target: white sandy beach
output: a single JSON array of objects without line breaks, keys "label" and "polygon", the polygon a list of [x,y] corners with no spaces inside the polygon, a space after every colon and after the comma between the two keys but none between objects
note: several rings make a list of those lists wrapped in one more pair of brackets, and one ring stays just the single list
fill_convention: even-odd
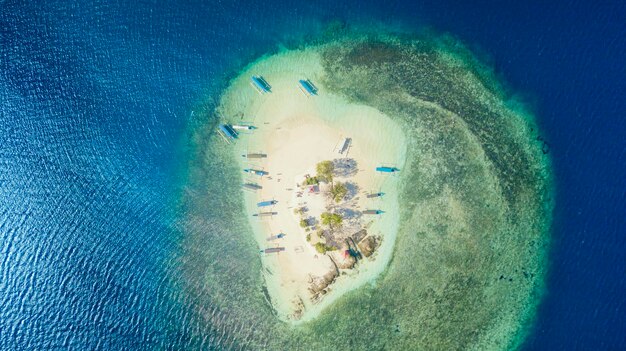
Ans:
[{"label": "white sandy beach", "polygon": [[[270,174],[263,176],[244,174],[244,182],[252,182],[263,186],[259,191],[245,191],[247,209],[259,248],[284,247],[284,252],[263,255],[264,275],[272,303],[282,319],[308,321],[344,293],[374,280],[385,268],[391,257],[399,218],[397,191],[398,175],[382,174],[375,171],[376,166],[387,165],[402,169],[406,150],[405,138],[401,129],[389,118],[373,108],[351,104],[326,92],[322,83],[322,71],[317,54],[311,51],[297,51],[262,59],[247,68],[232,84],[224,97],[221,110],[225,122],[233,124],[252,124],[259,129],[242,133],[232,147],[242,169],[247,168],[262,169]],[[367,234],[382,237],[381,245],[371,257],[361,260],[354,269],[342,272],[321,299],[315,303],[311,302],[309,289],[311,277],[319,277],[336,269],[329,256],[318,253],[306,239],[307,232],[299,225],[300,217],[293,210],[305,206],[314,215],[322,212],[331,202],[324,193],[325,184],[318,193],[300,189],[305,174],[314,175],[317,162],[339,158],[354,159],[359,171],[348,180],[358,186],[358,192],[346,206],[352,206],[356,212],[368,209],[384,210],[384,214],[360,219],[367,224]],[[255,74],[262,75],[272,87],[272,93],[260,94],[249,85],[250,77]],[[318,95],[308,97],[298,88],[298,79],[310,78],[319,89]],[[269,156],[259,160],[250,160],[240,156],[248,152],[262,152]],[[273,199],[278,202],[270,209],[258,209],[256,202]],[[353,139],[347,154],[340,155],[338,151],[346,137]],[[251,216],[261,210],[276,212],[271,218],[260,218]],[[368,199],[365,194],[380,191],[386,193],[382,198]],[[267,241],[268,236],[284,233],[286,237],[273,241]],[[301,316],[293,318],[294,311],[303,308]],[[335,179],[343,181],[339,175]]]}]

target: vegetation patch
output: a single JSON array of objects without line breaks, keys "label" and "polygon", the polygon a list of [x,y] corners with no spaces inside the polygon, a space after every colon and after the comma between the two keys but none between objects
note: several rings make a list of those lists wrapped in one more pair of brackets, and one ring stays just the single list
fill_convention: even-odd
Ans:
[{"label": "vegetation patch", "polygon": [[326,212],[321,214],[321,223],[330,227],[331,229],[336,228],[341,226],[343,219],[341,215],[336,213],[335,213]]},{"label": "vegetation patch", "polygon": [[325,243],[319,242],[315,244],[315,247],[318,252],[322,254],[324,254],[329,251],[333,251],[338,249],[334,246],[330,245],[326,245]]},{"label": "vegetation patch", "polygon": [[325,181],[331,183],[333,182],[333,179],[334,165],[332,161],[322,161],[316,165],[317,179]]},{"label": "vegetation patch", "polygon": [[344,199],[348,192],[348,189],[344,183],[338,182],[337,183],[333,185],[330,192],[333,199],[336,203],[340,202]]}]

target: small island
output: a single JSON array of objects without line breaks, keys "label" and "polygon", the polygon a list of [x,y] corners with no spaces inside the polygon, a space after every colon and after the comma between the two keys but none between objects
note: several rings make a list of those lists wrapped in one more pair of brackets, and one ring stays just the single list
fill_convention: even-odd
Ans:
[{"label": "small island", "polygon": [[234,80],[223,98],[220,113],[224,118],[225,138],[231,141],[235,157],[240,161],[247,212],[263,260],[267,298],[282,320],[294,322],[310,320],[344,293],[374,280],[383,271],[390,260],[399,221],[397,172],[402,169],[406,155],[405,137],[401,129],[393,120],[376,109],[354,103],[325,91],[319,54],[305,50],[276,55],[256,63]]},{"label": "small island", "polygon": [[[534,116],[504,90],[489,67],[482,65],[462,44],[450,37],[422,37],[345,33],[294,49],[284,49],[253,61],[232,78],[212,111],[208,129],[195,141],[207,142],[198,178],[199,191],[190,194],[200,215],[189,220],[206,250],[207,274],[203,288],[210,298],[202,313],[218,322],[232,341],[246,340],[242,348],[287,350],[303,348],[312,349],[517,349],[534,317],[544,286],[546,255],[549,244],[553,193],[550,162]],[[204,213],[211,216],[212,222],[203,221]]]}]

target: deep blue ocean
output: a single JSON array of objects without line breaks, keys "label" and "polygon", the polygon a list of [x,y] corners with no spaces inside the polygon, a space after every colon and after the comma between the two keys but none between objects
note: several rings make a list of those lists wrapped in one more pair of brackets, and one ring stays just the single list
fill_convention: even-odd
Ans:
[{"label": "deep blue ocean", "polygon": [[557,195],[547,291],[524,349],[533,350],[626,350],[626,3],[621,1],[535,1],[531,2],[405,1],[325,1],[293,3],[288,1],[184,1],[167,3],[154,1],[4,1],[0,1],[0,350],[193,349],[192,339],[207,338],[187,312],[193,302],[181,287],[182,276],[171,264],[185,259],[185,249],[178,220],[185,208],[178,206],[191,151],[189,137],[200,124],[229,78],[247,62],[282,45],[291,46],[317,34],[329,20],[362,25],[372,22],[418,30],[426,28],[453,35],[466,44],[499,75],[513,93],[520,95],[536,114],[553,162]]}]

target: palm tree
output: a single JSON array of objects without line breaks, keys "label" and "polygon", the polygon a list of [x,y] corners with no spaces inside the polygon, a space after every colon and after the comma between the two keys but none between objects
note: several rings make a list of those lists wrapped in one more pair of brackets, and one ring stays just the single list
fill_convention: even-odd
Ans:
[{"label": "palm tree", "polygon": [[334,227],[340,227],[342,223],[342,219],[343,219],[341,215],[336,213],[325,212],[321,214],[321,223],[330,227],[331,231],[334,231]]},{"label": "palm tree", "polygon": [[319,163],[316,165],[317,176],[331,183],[331,188],[333,185],[333,178],[334,166],[332,161],[323,161]]}]

